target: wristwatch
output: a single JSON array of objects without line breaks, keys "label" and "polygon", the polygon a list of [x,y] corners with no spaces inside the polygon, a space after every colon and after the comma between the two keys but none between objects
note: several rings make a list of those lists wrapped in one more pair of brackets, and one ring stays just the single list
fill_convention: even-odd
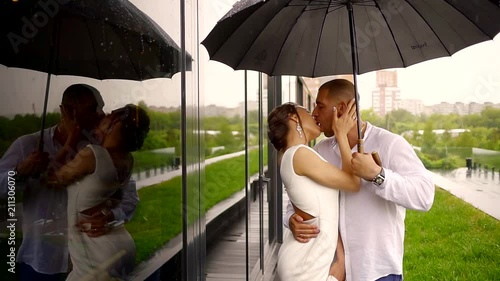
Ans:
[{"label": "wristwatch", "polygon": [[376,175],[374,179],[373,177],[372,183],[377,186],[381,186],[384,183],[385,179],[385,175],[384,170],[382,167],[381,170],[377,176]]},{"label": "wristwatch", "polygon": [[112,211],[106,208],[105,208],[101,210],[101,213],[106,217],[112,213]]}]

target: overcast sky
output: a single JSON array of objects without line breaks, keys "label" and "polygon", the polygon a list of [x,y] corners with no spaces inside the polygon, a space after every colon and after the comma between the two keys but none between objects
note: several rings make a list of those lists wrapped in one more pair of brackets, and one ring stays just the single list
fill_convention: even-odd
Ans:
[{"label": "overcast sky", "polygon": [[[420,99],[427,105],[436,104],[443,101],[454,102],[489,102],[500,103],[500,35],[495,40],[479,44],[460,51],[450,58],[442,58],[418,64],[405,69],[398,69],[398,80],[402,98]],[[51,97],[48,108],[50,112],[56,109],[60,101],[62,91],[70,84],[80,82],[88,83],[95,86],[102,92],[106,105],[106,112],[127,103],[145,100],[147,104],[161,106],[180,106],[180,75],[176,74],[172,79],[158,79],[142,82],[116,80],[102,81],[77,77],[56,77],[52,79],[51,90]],[[46,74],[25,70],[7,68],[0,65],[0,80],[2,101],[0,103],[0,111],[2,115],[31,112],[41,112],[46,79]],[[201,45],[200,49],[201,79],[201,88],[204,94],[204,103],[230,107],[236,107],[243,99],[243,71],[235,71],[220,63],[209,60],[206,50]],[[179,13],[179,1],[149,0],[132,0],[138,7],[154,19],[175,41],[180,42]],[[200,41],[204,39],[216,23],[231,7],[235,0],[212,0],[208,1],[199,1],[200,9]],[[359,88],[361,96],[361,108],[371,108],[371,92],[375,86],[375,73],[369,73],[358,76]],[[188,1],[187,11],[192,11],[190,1]],[[188,42],[188,49],[194,47],[193,42]],[[192,38],[191,31],[188,25],[188,37]],[[254,99],[254,95],[250,94],[250,99]]]}]

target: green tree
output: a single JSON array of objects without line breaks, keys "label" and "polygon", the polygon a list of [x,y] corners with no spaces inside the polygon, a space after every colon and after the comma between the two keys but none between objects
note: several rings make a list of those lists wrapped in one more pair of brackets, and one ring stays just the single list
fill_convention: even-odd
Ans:
[{"label": "green tree", "polygon": [[463,133],[462,133],[456,138],[456,142],[455,142],[457,147],[474,147],[474,138],[471,132],[465,132]]},{"label": "green tree", "polygon": [[232,134],[229,124],[225,124],[221,129],[220,127],[220,133],[216,135],[216,142],[217,146],[221,146],[234,147],[235,143],[235,139]]},{"label": "green tree", "polygon": [[431,153],[435,152],[435,147],[437,139],[436,135],[433,131],[434,127],[434,123],[432,121],[428,121],[425,125],[425,126],[422,137],[422,152],[427,153]]},{"label": "green tree", "polygon": [[384,125],[384,119],[377,114],[371,107],[370,109],[362,110],[360,111],[362,120],[367,121],[373,125],[381,127]]},{"label": "green tree", "polygon": [[482,111],[480,115],[482,123],[485,127],[490,128],[499,128],[500,126],[500,109],[487,106],[483,111]]}]

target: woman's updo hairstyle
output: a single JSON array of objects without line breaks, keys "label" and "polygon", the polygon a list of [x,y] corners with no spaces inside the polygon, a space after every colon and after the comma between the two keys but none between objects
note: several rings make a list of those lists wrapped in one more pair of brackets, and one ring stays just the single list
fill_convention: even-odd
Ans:
[{"label": "woman's updo hairstyle", "polygon": [[130,152],[139,150],[143,145],[145,139],[149,131],[150,121],[149,117],[147,113],[144,109],[133,104],[129,104],[121,108],[113,111],[119,113],[122,124],[122,134],[124,145],[124,149]]},{"label": "woman's updo hairstyle", "polygon": [[268,137],[270,141],[276,149],[276,150],[280,151],[287,146],[286,139],[289,129],[288,125],[289,117],[295,113],[299,119],[300,124],[300,118],[296,108],[296,104],[292,103],[285,103],[274,108],[268,116]]}]

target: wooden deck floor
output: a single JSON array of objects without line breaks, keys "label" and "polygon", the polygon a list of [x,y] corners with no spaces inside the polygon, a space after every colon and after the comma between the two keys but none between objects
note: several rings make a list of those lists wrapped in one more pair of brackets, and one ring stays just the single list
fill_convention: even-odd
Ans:
[{"label": "wooden deck floor", "polygon": [[[243,215],[239,221],[225,231],[217,242],[207,249],[207,271],[206,280],[211,281],[246,280],[247,269],[246,258],[246,243],[245,218]],[[249,233],[249,262],[250,268],[248,269],[250,273],[258,261],[259,255],[259,215],[258,200],[251,203],[250,210]],[[264,227],[264,241],[267,241],[268,225],[268,209],[266,197],[267,192],[264,192],[264,210],[263,215],[264,219],[263,223]],[[265,268],[274,268],[275,264],[266,264]],[[275,258],[270,261],[275,263]]]}]

